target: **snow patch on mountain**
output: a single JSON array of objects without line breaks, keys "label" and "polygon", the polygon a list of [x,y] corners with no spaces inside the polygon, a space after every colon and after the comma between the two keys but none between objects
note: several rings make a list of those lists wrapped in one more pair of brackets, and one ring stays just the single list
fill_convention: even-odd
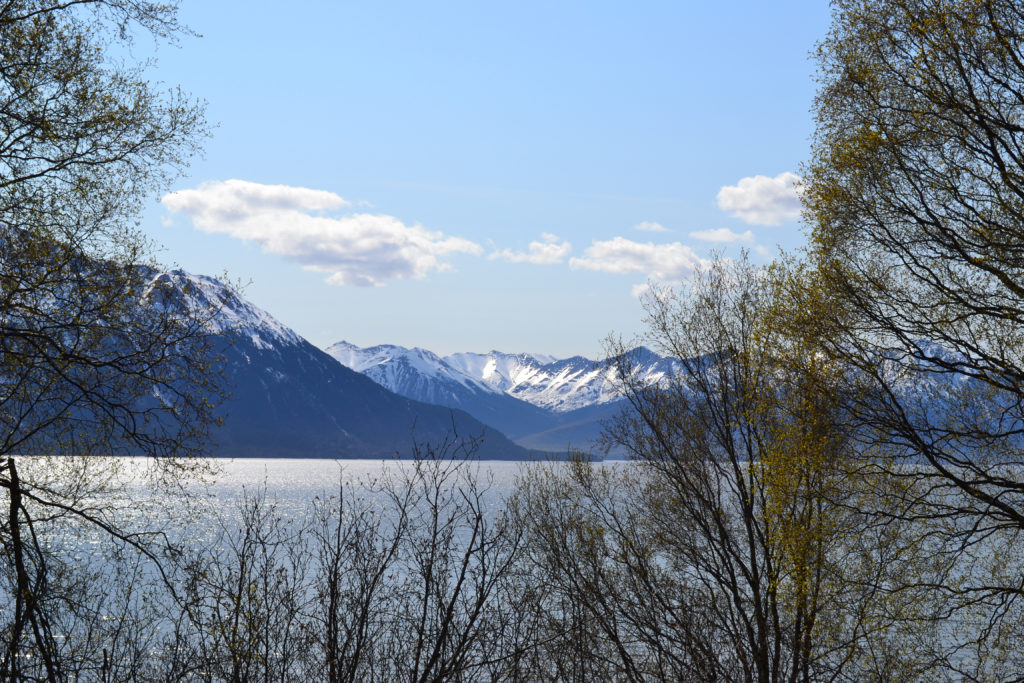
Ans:
[{"label": "snow patch on mountain", "polygon": [[[558,413],[563,413],[620,399],[618,374],[615,369],[604,363],[579,356],[558,360],[542,354],[510,354],[494,350],[489,353],[457,353],[442,357],[423,349],[386,345],[362,348],[346,342],[339,342],[325,350],[345,365],[370,377],[384,386],[403,395],[422,397],[437,387],[427,388],[430,383],[456,382],[469,389],[509,395],[541,408]],[[642,348],[635,372],[646,382],[660,382],[672,369],[672,362]]]},{"label": "snow patch on mountain", "polygon": [[420,348],[409,348],[393,345],[383,345],[361,348],[342,340],[324,350],[344,365],[367,376],[395,392],[409,396],[419,393],[410,384],[444,383],[452,382],[474,392],[492,392],[491,387],[454,368],[434,353]]},{"label": "snow patch on mountain", "polygon": [[459,353],[448,355],[444,359],[447,363],[467,376],[480,381],[490,387],[492,391],[508,393],[517,385],[530,382],[544,364],[552,362],[545,357],[539,358],[530,354],[508,354],[492,350],[489,354],[469,353]]},{"label": "snow patch on mountain", "polygon": [[159,291],[165,294],[159,305],[166,307],[171,305],[168,297],[173,297],[178,305],[186,305],[201,317],[208,319],[207,326],[211,333],[230,333],[249,340],[256,349],[270,349],[280,345],[291,346],[302,344],[302,338],[267,312],[238,296],[234,290],[215,278],[203,275],[195,275],[182,270],[157,272],[150,281],[147,292]]},{"label": "snow patch on mountain", "polygon": [[[621,398],[619,377],[615,368],[603,362],[579,356],[542,363],[533,356],[525,354],[509,354],[493,351],[489,354],[456,354],[445,358],[461,366],[466,373],[479,372],[479,378],[497,389],[537,406],[557,412],[567,412],[590,406],[610,403]],[[643,349],[642,360],[634,371],[642,381],[655,383],[663,379],[670,370],[671,362]]]}]

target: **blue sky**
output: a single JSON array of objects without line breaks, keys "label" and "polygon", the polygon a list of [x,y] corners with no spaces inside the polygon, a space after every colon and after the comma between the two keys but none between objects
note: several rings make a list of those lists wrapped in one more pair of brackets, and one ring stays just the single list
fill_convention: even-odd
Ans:
[{"label": "blue sky", "polygon": [[628,337],[642,330],[642,310],[636,294],[648,280],[677,283],[716,251],[728,255],[745,245],[759,261],[803,243],[791,183],[806,156],[813,127],[814,64],[808,57],[829,26],[828,3],[582,2],[461,3],[225,2],[182,0],[181,16],[201,36],[158,48],[153,79],[184,88],[208,103],[207,118],[217,126],[202,158],[144,216],[144,228],[165,247],[160,258],[189,270],[247,282],[246,296],[321,347],[342,339],[358,344],[394,343],[447,352],[500,350],[600,357],[602,339],[611,331]]}]

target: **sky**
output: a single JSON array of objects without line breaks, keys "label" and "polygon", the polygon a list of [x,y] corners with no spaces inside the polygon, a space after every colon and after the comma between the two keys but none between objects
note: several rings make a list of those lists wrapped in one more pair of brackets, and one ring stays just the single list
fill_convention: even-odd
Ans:
[{"label": "sky", "polygon": [[363,346],[385,343],[423,347],[439,353],[493,350],[598,358],[609,333],[631,338],[644,332],[642,293],[649,283],[679,284],[714,256],[735,257],[745,247],[757,263],[805,243],[794,187],[813,135],[814,47],[830,26],[828,2],[514,2],[293,2],[181,0],[181,19],[200,35],[157,49],[151,81],[182,88],[206,103],[206,116],[215,127],[203,153],[166,194],[154,198],[142,218],[145,231],[164,247],[158,257],[169,265],[242,283],[245,296],[319,347],[343,340]]}]

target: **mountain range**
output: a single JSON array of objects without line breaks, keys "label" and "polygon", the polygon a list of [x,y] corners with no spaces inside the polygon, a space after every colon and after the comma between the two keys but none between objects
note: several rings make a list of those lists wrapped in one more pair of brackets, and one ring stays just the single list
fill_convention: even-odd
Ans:
[{"label": "mountain range", "polygon": [[460,410],[416,401],[390,391],[367,377],[349,369],[213,278],[174,271],[156,276],[169,279],[175,289],[186,292],[193,305],[207,307],[216,312],[211,325],[219,338],[216,350],[230,395],[222,404],[224,423],[212,431],[211,455],[230,457],[378,458],[411,455],[416,444],[438,443],[453,434],[466,438],[481,438],[477,456],[490,459],[526,459],[532,456],[528,450],[511,442],[500,432]]},{"label": "mountain range", "polygon": [[[613,417],[625,406],[616,392],[617,375],[608,364],[578,356],[562,359],[539,354],[459,353],[441,357],[427,350],[390,345],[362,348],[343,341],[321,350],[214,278],[190,274],[179,270],[154,275],[187,297],[189,305],[216,312],[210,325],[218,340],[216,349],[231,396],[223,403],[223,424],[212,433],[211,454],[222,456],[368,458],[411,455],[417,443],[437,443],[452,435],[480,439],[478,457],[497,459],[528,459],[580,449],[595,455],[602,421]],[[641,347],[630,353],[637,372],[644,381],[658,382],[674,363]]]},{"label": "mountain range", "polygon": [[[578,356],[562,359],[537,354],[479,353],[457,353],[442,357],[424,349],[385,345],[362,348],[342,340],[325,350],[342,364],[367,376],[392,391],[412,399],[463,410],[485,423],[498,429],[524,447],[550,451],[564,451],[570,447],[593,451],[601,430],[601,421],[614,417],[624,406],[617,390],[617,377],[612,365]],[[641,347],[630,352],[636,373],[644,382],[657,383],[673,368],[673,362]]]},{"label": "mountain range", "polygon": [[[232,396],[222,403],[224,424],[214,431],[210,455],[241,457],[375,458],[412,455],[418,444],[436,444],[452,437],[480,439],[478,457],[493,459],[523,459],[563,455],[574,449],[605,456],[598,441],[604,422],[629,407],[617,392],[616,364],[575,356],[563,359],[532,353],[455,353],[443,357],[424,349],[385,345],[362,348],[344,341],[319,349],[214,278],[192,275],[179,270],[152,275],[183,295],[185,304],[216,312],[209,327],[218,340],[216,354]],[[977,405],[995,406],[986,385],[951,379],[935,358],[944,357],[946,366],[958,360],[952,352],[921,342],[915,356],[922,372],[894,384],[904,406],[929,421],[1004,420],[1004,409],[977,414]],[[628,352],[635,380],[655,385],[680,370],[678,361],[639,347]],[[883,371],[909,351],[896,349],[890,363],[885,355],[878,360]]]}]

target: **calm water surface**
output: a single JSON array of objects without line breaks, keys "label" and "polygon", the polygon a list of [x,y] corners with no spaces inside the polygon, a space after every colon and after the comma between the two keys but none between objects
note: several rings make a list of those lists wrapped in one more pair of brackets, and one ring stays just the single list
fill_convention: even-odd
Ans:
[{"label": "calm water surface", "polygon": [[[202,512],[215,510],[219,516],[231,517],[244,497],[263,494],[267,502],[273,504],[280,515],[287,517],[299,517],[310,512],[312,501],[338,495],[341,485],[345,486],[346,496],[371,497],[369,484],[388,477],[400,480],[403,473],[415,466],[411,461],[370,459],[348,460],[300,459],[261,459],[216,460],[217,472],[198,480],[190,480],[182,486],[182,495],[152,487],[143,475],[151,467],[143,461],[130,463],[125,478],[136,481],[122,490],[126,498],[121,500],[138,510],[149,508],[154,520],[171,509],[179,509],[182,515],[187,507],[199,522],[208,515]],[[500,508],[502,500],[514,491],[517,478],[529,468],[539,467],[538,463],[481,460],[464,463],[467,472],[472,473],[486,493],[485,498],[493,509]]]}]

